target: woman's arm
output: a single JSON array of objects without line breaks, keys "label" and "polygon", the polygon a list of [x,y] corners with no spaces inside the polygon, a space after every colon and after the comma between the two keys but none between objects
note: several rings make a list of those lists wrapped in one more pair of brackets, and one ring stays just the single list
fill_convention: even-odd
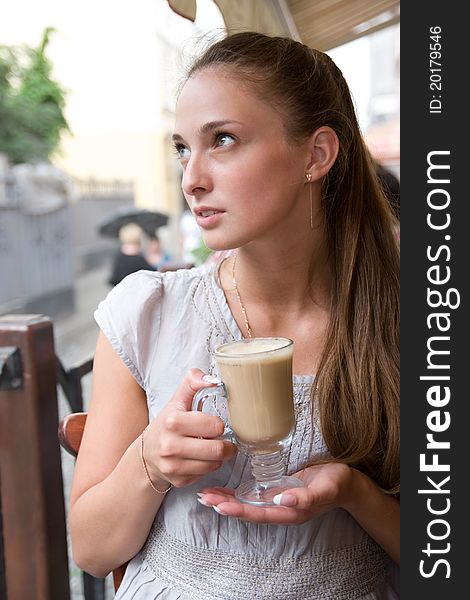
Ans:
[{"label": "woman's arm", "polygon": [[75,562],[86,571],[97,576],[104,576],[113,568],[127,561],[137,552],[150,528],[154,517],[164,497],[158,497],[149,486],[139,461],[138,437],[148,423],[145,394],[101,332],[97,344],[94,359],[92,394],[85,429],[75,467],[71,493],[69,521]]},{"label": "woman's arm", "polygon": [[352,473],[351,489],[343,502],[343,506],[372,538],[377,542],[398,565],[400,564],[400,502],[390,494],[386,494],[367,476],[355,469],[350,469]]},{"label": "woman's arm", "polygon": [[208,384],[199,370],[191,370],[160,415],[149,425],[145,394],[104,336],[100,332],[94,360],[92,395],[85,429],[75,468],[71,494],[69,519],[74,560],[84,570],[96,576],[104,576],[117,566],[131,559],[142,547],[147,537],[156,514],[165,496],[154,491],[148,481],[140,456],[140,435],[146,426],[144,455],[153,484],[160,490],[166,489],[170,482],[179,487],[191,483],[207,472],[217,469],[223,461],[233,455],[234,448],[230,443],[197,437],[214,438],[222,434],[223,424],[217,417],[189,412],[194,392]]},{"label": "woman's arm", "polygon": [[398,565],[400,560],[400,508],[398,500],[382,492],[378,486],[368,477],[355,469],[340,463],[332,462],[309,467],[295,475],[307,483],[305,488],[293,488],[276,497],[277,507],[262,508],[240,503],[235,499],[233,491],[222,488],[205,488],[200,501],[207,506],[216,506],[219,513],[253,522],[288,524],[300,524],[335,508],[344,508],[361,526],[387,553]]}]

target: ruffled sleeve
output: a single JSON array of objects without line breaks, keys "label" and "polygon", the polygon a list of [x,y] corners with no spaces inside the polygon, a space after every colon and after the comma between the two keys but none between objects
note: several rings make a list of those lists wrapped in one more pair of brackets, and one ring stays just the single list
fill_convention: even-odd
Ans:
[{"label": "ruffled sleeve", "polygon": [[156,352],[161,322],[163,287],[162,274],[157,272],[139,271],[128,276],[110,291],[105,299],[98,306],[94,314],[95,320],[114,349],[126,365],[140,386],[146,390],[149,379],[149,368],[152,363],[152,355]]}]

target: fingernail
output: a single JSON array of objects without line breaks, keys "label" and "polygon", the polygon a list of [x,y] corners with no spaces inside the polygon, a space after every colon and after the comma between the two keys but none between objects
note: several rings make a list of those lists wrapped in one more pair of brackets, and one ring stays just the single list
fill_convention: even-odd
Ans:
[{"label": "fingernail", "polygon": [[209,383],[216,384],[221,384],[222,382],[220,379],[214,376],[208,375],[204,375],[202,378],[204,381]]},{"label": "fingernail", "polygon": [[216,506],[215,505],[211,507],[218,513],[225,516],[228,514],[224,512]]},{"label": "fingernail", "polygon": [[279,506],[282,506],[291,507],[296,505],[297,501],[296,497],[292,495],[286,494],[279,494],[273,497],[273,503]]},{"label": "fingernail", "polygon": [[202,498],[203,495],[205,495],[201,492],[197,492],[197,496],[200,498]]},{"label": "fingernail", "polygon": [[213,506],[201,498],[197,498],[197,501],[202,505],[206,507],[210,507]]}]

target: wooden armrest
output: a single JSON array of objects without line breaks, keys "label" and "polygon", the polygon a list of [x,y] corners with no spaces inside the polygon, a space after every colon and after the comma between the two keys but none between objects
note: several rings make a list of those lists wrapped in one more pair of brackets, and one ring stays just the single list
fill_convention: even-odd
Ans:
[{"label": "wooden armrest", "polygon": [[63,448],[73,456],[76,457],[79,449],[87,417],[87,412],[78,412],[76,413],[72,413],[68,415],[60,421],[58,431],[59,442]]}]

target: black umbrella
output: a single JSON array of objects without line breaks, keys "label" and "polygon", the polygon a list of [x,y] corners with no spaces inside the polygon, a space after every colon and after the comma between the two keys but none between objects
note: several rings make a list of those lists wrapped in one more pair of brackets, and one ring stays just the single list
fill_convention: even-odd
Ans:
[{"label": "black umbrella", "polygon": [[168,221],[168,216],[162,213],[132,206],[124,206],[103,217],[98,223],[98,230],[101,235],[111,237],[118,237],[121,227],[130,223],[134,223],[140,226],[147,235],[153,236],[158,228],[166,225]]}]

